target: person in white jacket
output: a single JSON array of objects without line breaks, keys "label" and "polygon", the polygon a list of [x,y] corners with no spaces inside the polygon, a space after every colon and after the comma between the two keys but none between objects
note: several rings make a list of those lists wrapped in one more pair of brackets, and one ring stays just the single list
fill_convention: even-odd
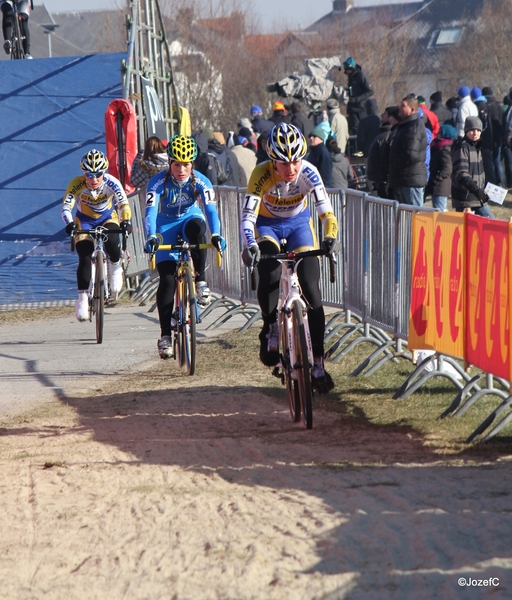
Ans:
[{"label": "person in white jacket", "polygon": [[335,136],[337,144],[341,151],[345,155],[347,143],[349,136],[348,122],[346,117],[340,112],[339,103],[336,99],[331,98],[328,99],[326,104],[331,128]]},{"label": "person in white jacket", "polygon": [[466,118],[470,116],[478,117],[478,109],[470,97],[470,89],[466,86],[461,86],[458,91],[458,95],[461,100],[458,107],[455,127],[458,137],[464,137],[465,134],[464,129]]}]

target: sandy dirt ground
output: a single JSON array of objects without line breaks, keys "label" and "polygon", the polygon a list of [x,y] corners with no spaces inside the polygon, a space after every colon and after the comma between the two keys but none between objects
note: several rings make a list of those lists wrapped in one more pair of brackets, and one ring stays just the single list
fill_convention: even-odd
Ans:
[{"label": "sandy dirt ground", "polygon": [[345,414],[343,408],[316,410],[313,431],[291,423],[285,399],[265,393],[266,370],[257,371],[252,382],[229,374],[185,376],[172,361],[153,360],[150,370],[95,381],[94,390],[68,392],[20,414],[5,416],[0,423],[0,599],[170,599],[189,600],[310,599],[512,598],[512,560],[511,455],[491,460],[441,457],[412,434],[398,428],[375,427]]}]

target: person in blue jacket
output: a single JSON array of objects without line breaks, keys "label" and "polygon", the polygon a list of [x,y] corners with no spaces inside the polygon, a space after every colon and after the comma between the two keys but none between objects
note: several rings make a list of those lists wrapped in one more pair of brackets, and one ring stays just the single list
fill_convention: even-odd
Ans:
[{"label": "person in blue jacket", "polygon": [[[220,251],[226,249],[226,243],[220,234],[220,224],[213,187],[210,180],[192,167],[198,152],[197,144],[193,138],[185,135],[175,135],[168,144],[169,168],[155,175],[149,182],[147,188],[145,221],[146,233],[145,252],[156,253],[156,265],[160,279],[157,294],[157,303],[161,332],[161,336],[157,343],[160,357],[164,359],[172,356],[171,320],[174,305],[176,260],[180,257],[178,252],[158,250],[160,245],[177,244],[179,235],[192,244],[204,243],[207,223],[211,233],[211,243]],[[191,252],[196,272],[196,291],[198,304],[205,306],[209,304],[212,296],[205,280],[206,250],[194,249]]]}]

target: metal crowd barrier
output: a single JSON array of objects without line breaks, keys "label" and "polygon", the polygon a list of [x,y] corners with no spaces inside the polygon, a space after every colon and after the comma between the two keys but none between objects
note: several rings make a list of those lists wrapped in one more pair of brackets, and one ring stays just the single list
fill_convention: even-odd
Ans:
[{"label": "metal crowd barrier", "polygon": [[[321,263],[321,290],[325,305],[337,309],[328,315],[326,330],[327,357],[336,362],[362,342],[369,342],[374,348],[351,374],[369,376],[390,360],[413,359],[411,351],[407,349],[411,288],[412,217],[414,213],[435,210],[429,207],[413,207],[390,200],[375,198],[358,190],[328,190],[339,223],[341,248],[338,256],[336,285],[330,283],[327,260]],[[227,243],[221,267],[215,267],[215,250],[208,250],[207,280],[215,298],[203,315],[222,309],[219,315],[208,327],[214,328],[241,313],[247,319],[243,331],[261,318],[255,291],[251,290],[249,274],[241,260],[242,245],[239,228],[245,189],[218,185],[216,192],[222,231]],[[483,395],[494,394],[502,399],[502,404],[474,431],[468,442],[482,435],[487,428],[501,416],[502,420],[482,440],[488,439],[512,420],[512,400],[509,384],[487,374],[481,374],[471,378],[454,359],[437,354],[419,365],[393,396],[397,399],[405,398],[432,377],[443,376],[453,382],[458,392],[450,407],[440,416],[461,416]],[[133,297],[145,300],[154,296],[158,282],[149,276],[148,260],[144,252],[143,204],[136,193],[130,196],[135,234],[129,240],[130,261],[126,270],[127,277],[143,277]],[[322,237],[321,224],[311,203],[312,213],[318,239]],[[457,370],[460,380],[443,369],[447,362]],[[436,367],[426,373],[423,367],[435,357]],[[483,386],[478,383],[483,377],[487,383]],[[495,387],[496,380],[501,389]]]},{"label": "metal crowd barrier", "polygon": [[201,314],[205,317],[212,312],[220,308],[224,309],[223,313],[210,323],[209,328],[216,328],[236,315],[242,314],[247,320],[247,328],[260,317],[255,294],[248,283],[247,269],[243,265],[241,258],[242,244],[239,232],[240,228],[241,208],[245,189],[224,186],[216,188],[217,203],[222,233],[228,246],[223,253],[221,268],[215,267],[216,259],[216,251],[212,249],[208,251],[208,256],[206,277],[215,299]]}]

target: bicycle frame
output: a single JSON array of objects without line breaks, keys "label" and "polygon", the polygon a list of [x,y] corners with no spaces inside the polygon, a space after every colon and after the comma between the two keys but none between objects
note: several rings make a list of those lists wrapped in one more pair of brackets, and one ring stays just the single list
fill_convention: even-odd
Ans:
[{"label": "bicycle frame", "polygon": [[294,337],[292,313],[293,304],[298,303],[302,312],[306,334],[308,358],[311,367],[313,364],[313,354],[307,312],[308,307],[302,296],[297,271],[298,266],[302,260],[302,258],[298,260],[288,259],[278,259],[281,264],[281,280],[280,278],[281,292],[280,299],[278,303],[278,322],[280,333],[280,340],[282,334],[287,336],[290,358],[290,363],[292,366],[292,379],[297,379],[297,350]]},{"label": "bicycle frame", "polygon": [[[72,235],[72,250],[74,250],[76,243],[75,236],[80,235],[86,235],[93,238],[94,244],[93,252],[91,255],[91,277],[88,291],[89,305],[89,319],[91,322],[94,314],[96,318],[96,335],[97,343],[102,343],[103,337],[103,315],[104,305],[108,305],[110,297],[110,288],[107,283],[109,280],[110,262],[105,251],[104,246],[109,234],[124,234],[124,232],[121,228],[115,229],[110,229],[102,226],[98,226],[90,230],[75,230]],[[126,248],[126,236],[124,235],[122,244],[123,252]]]},{"label": "bicycle frame", "polygon": [[[317,249],[303,252],[282,252],[274,255],[270,254],[262,255],[259,260],[278,260],[281,264],[280,289],[280,295],[277,308],[277,320],[279,333],[280,357],[280,363],[273,369],[272,374],[281,379],[282,383],[286,386],[291,416],[294,422],[298,422],[302,414],[305,427],[311,430],[313,423],[312,390],[311,371],[314,361],[308,318],[308,305],[302,294],[297,271],[300,263],[304,258],[310,256],[315,257],[326,255],[324,250]],[[330,263],[330,273],[331,283],[335,278],[335,259],[331,254],[327,254]],[[255,288],[254,263],[251,268],[251,278],[253,290]]]},{"label": "bicycle frame", "polygon": [[[11,59],[24,59],[25,53],[23,47],[23,40],[24,38],[21,33],[20,20],[20,15],[18,12],[17,2],[13,2],[13,24],[11,38]],[[31,7],[33,11],[33,6],[31,6]]]},{"label": "bicycle frame", "polygon": [[[188,374],[192,376],[195,372],[196,354],[196,325],[201,322],[199,307],[196,298],[195,271],[191,254],[191,250],[197,246],[189,243],[179,237],[177,245],[161,245],[157,250],[173,250],[179,252],[179,256],[176,262],[176,268],[174,276],[175,284],[175,298],[173,316],[175,322],[172,328],[174,332],[173,346],[174,350],[173,354],[180,367],[186,365]],[[213,244],[199,244],[199,249],[214,248]]]}]

